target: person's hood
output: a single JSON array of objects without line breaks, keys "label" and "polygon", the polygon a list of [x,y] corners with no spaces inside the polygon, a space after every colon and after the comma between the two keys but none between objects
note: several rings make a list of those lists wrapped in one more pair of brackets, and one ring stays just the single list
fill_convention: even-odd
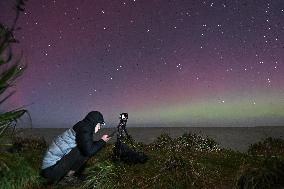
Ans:
[{"label": "person's hood", "polygon": [[86,116],[86,117],[81,121],[91,125],[95,126],[98,123],[104,124],[104,119],[102,114],[98,111],[93,111],[89,112]]}]

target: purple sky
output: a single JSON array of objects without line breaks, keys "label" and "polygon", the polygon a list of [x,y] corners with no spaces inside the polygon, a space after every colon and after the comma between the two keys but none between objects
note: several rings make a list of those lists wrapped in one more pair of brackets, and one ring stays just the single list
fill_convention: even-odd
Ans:
[{"label": "purple sky", "polygon": [[[21,44],[13,45],[16,53],[23,49],[24,56],[23,60],[27,62],[28,68],[17,82],[15,95],[10,98],[2,108],[8,110],[26,105],[31,114],[35,127],[69,127],[81,119],[91,110],[99,110],[104,114],[106,123],[110,125],[118,123],[118,115],[122,112],[129,112],[129,126],[140,124],[151,126],[158,124],[177,126],[182,123],[188,126],[237,126],[284,125],[284,0],[261,0],[257,1],[239,0],[184,0],[171,1],[161,0],[130,0],[126,1],[90,0],[56,0],[52,1],[29,0],[17,24],[22,28],[14,34]],[[0,4],[0,22],[10,25],[15,15],[12,9],[14,1],[2,0]]]}]

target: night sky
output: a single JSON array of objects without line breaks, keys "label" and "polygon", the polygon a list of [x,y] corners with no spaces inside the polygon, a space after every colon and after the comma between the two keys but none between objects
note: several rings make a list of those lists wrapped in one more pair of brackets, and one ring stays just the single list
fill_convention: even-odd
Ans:
[{"label": "night sky", "polygon": [[[119,112],[129,112],[128,127],[138,124],[145,126],[196,126],[261,126],[284,125],[284,0],[167,0],[111,0],[49,0],[29,0],[17,23],[22,29],[16,32],[15,36],[21,43],[12,45],[15,52],[24,51],[23,61],[29,65],[22,77],[16,83],[16,93],[6,102],[5,109],[11,109],[24,106],[30,112],[35,127],[70,127],[85,116],[90,110],[98,110],[102,112],[108,126],[119,122]],[[0,0],[0,22],[11,26],[15,13],[12,9],[14,1]]]}]

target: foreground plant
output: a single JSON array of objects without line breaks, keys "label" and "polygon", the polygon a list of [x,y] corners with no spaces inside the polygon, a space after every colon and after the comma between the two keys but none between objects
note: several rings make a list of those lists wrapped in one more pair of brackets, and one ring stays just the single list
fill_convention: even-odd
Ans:
[{"label": "foreground plant", "polygon": [[10,154],[12,153],[1,153],[0,158],[0,162],[3,162],[0,166],[0,188],[6,189],[14,189],[25,188],[25,187],[29,188],[33,188],[40,185],[40,180],[41,180],[37,172],[37,170],[32,167],[29,161],[28,161],[20,154],[16,153]]},{"label": "foreground plant", "polygon": [[251,145],[248,150],[248,155],[252,157],[258,161],[252,163],[248,163],[245,168],[241,172],[241,174],[237,181],[237,189],[267,189],[272,188],[270,189],[284,188],[284,140],[279,138],[273,138],[269,137],[257,143]]},{"label": "foreground plant", "polygon": [[[182,136],[188,139],[182,137],[172,138],[163,134],[154,142],[148,145],[142,145],[144,152],[149,156],[149,160],[144,164],[126,164],[122,162],[112,161],[111,156],[114,144],[107,144],[105,148],[87,162],[85,171],[82,174],[83,182],[80,182],[73,186],[69,185],[63,185],[47,186],[41,179],[38,174],[41,163],[43,153],[46,146],[44,140],[40,139],[35,140],[30,138],[26,139],[16,139],[13,146],[14,150],[11,152],[0,153],[0,162],[5,162],[5,166],[0,167],[0,188],[38,188],[71,189],[82,187],[83,188],[117,188],[130,189],[134,188],[145,189],[150,189],[154,188],[159,189],[170,188],[174,189],[189,188],[211,188],[209,189],[230,188],[245,189],[268,188],[279,189],[284,187],[283,179],[284,175],[284,156],[279,153],[282,149],[278,148],[273,152],[280,155],[265,156],[260,153],[254,155],[250,153],[243,153],[227,149],[211,150],[215,148],[205,148],[201,149],[193,146],[204,146],[204,141],[208,141],[205,137],[202,141],[200,136],[192,137],[187,134]],[[271,149],[276,143],[271,143],[263,142],[272,139],[266,139],[256,144],[265,144],[266,148]],[[272,140],[278,144],[279,144],[279,139]],[[215,142],[211,138],[210,144]],[[157,140],[162,140],[160,144]],[[194,138],[194,140],[188,140]]]},{"label": "foreground plant", "polygon": [[109,161],[106,160],[106,161],[96,163],[95,165],[87,169],[87,173],[88,175],[85,180],[83,185],[82,188],[99,188],[103,189],[116,188],[118,187],[116,182],[118,177],[115,171],[115,167],[114,164]]},{"label": "foreground plant", "polygon": [[169,136],[169,135],[165,133],[161,135],[153,142],[151,146],[153,150],[154,149],[158,148],[159,149],[167,149],[169,150],[173,148],[177,151],[191,150],[202,151],[219,151],[220,149],[217,143],[212,139],[208,137],[205,138],[201,136],[194,134],[189,133],[185,133],[181,136],[174,139]]},{"label": "foreground plant", "polygon": [[240,189],[275,189],[279,188],[279,189],[284,187],[284,162],[283,158],[279,159],[280,158],[269,157],[271,158],[267,158],[257,167],[250,167],[244,170],[237,182],[237,188]]},{"label": "foreground plant", "polygon": [[[11,27],[8,27],[0,23],[0,65],[1,69],[0,78],[0,95],[3,96],[4,92],[9,88],[13,86],[15,81],[18,77],[22,75],[23,71],[25,70],[27,66],[21,64],[21,57],[15,60],[14,55],[12,51],[11,44],[18,43],[14,36],[14,31],[20,29],[16,27],[16,23],[19,17],[20,12],[24,11],[23,7],[25,4],[25,0],[17,0],[15,8],[16,12],[16,16],[13,23]],[[26,113],[30,116],[27,110],[21,109],[17,109],[1,114],[0,117],[0,138],[8,128],[14,128],[16,124],[18,119],[24,114]],[[11,92],[0,101],[0,106],[4,102],[15,93],[15,91]]]},{"label": "foreground plant", "polygon": [[284,156],[284,140],[279,138],[273,138],[269,137],[265,139],[264,140],[254,144],[249,147],[248,153],[253,155],[266,156]]}]

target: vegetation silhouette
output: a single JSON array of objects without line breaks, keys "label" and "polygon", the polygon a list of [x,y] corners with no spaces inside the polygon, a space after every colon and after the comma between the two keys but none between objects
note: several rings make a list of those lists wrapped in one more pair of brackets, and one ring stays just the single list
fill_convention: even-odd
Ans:
[{"label": "vegetation silhouette", "polygon": [[[17,58],[14,54],[12,50],[12,43],[20,43],[14,36],[14,32],[22,28],[16,27],[16,26],[20,13],[24,11],[24,7],[27,0],[16,0],[16,5],[15,3],[14,9],[16,13],[15,19],[14,19],[11,27],[9,27],[4,24],[0,23],[0,96],[2,97],[9,88],[15,86],[15,82],[17,78],[19,78],[27,67],[27,64],[23,64],[22,57],[23,53]],[[12,128],[14,134],[15,127],[19,118],[23,116],[25,113],[28,114],[31,124],[31,117],[28,111],[22,107],[6,112],[0,114],[0,140],[7,130]],[[17,91],[14,90],[0,100],[0,106]]]}]

